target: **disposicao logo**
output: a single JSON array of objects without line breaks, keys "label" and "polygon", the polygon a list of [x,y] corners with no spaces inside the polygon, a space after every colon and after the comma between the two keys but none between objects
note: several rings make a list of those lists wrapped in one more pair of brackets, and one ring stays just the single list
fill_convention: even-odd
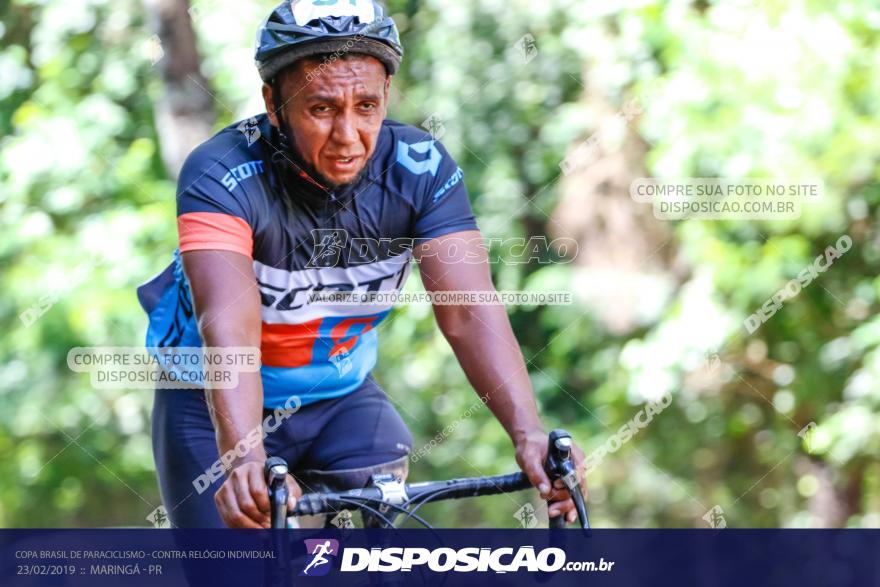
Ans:
[{"label": "disposicao logo", "polygon": [[332,566],[331,561],[338,555],[339,549],[338,541],[334,539],[305,539],[306,551],[309,555],[307,563],[300,575],[301,576],[322,576],[328,574]]}]

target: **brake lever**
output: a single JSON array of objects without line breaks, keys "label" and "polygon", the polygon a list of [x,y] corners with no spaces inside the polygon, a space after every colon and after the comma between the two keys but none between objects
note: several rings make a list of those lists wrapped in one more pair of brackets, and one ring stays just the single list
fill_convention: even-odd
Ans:
[{"label": "brake lever", "polygon": [[286,481],[286,477],[288,473],[288,466],[285,460],[279,457],[272,457],[266,460],[264,467],[264,473],[269,492],[271,515],[271,528],[286,528],[287,504],[289,495]]},{"label": "brake lever", "polygon": [[[571,454],[573,444],[571,435],[563,429],[555,429],[549,434],[547,463],[545,469],[553,484],[558,479],[562,479],[563,483],[573,499],[582,529],[590,529],[587,510],[577,473]],[[551,519],[549,526],[553,528],[564,528],[566,524],[564,514]]]}]

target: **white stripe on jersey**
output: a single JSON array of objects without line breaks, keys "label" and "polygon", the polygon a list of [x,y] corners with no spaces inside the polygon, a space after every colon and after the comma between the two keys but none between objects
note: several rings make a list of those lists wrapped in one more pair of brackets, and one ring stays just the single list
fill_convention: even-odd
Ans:
[{"label": "white stripe on jersey", "polygon": [[254,261],[253,267],[261,292],[273,299],[270,306],[262,305],[262,322],[276,324],[298,324],[326,317],[359,316],[379,313],[391,309],[392,304],[347,304],[343,305],[319,304],[308,304],[309,295],[316,292],[351,291],[362,293],[369,291],[394,292],[402,288],[411,271],[411,251],[377,262],[345,268],[331,267],[289,271],[279,269]]}]

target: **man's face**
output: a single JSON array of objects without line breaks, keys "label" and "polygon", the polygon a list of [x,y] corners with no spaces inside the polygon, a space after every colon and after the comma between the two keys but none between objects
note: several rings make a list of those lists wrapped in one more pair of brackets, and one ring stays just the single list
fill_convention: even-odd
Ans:
[{"label": "man's face", "polygon": [[[281,76],[281,98],[284,102],[282,109],[292,135],[291,140],[304,161],[316,171],[324,182],[334,187],[350,183],[355,180],[373,154],[382,123],[386,115],[390,78],[381,62],[370,56],[352,55],[345,59],[338,59],[330,64],[308,59],[301,60]],[[263,93],[271,123],[278,126],[270,86],[264,84]]]}]

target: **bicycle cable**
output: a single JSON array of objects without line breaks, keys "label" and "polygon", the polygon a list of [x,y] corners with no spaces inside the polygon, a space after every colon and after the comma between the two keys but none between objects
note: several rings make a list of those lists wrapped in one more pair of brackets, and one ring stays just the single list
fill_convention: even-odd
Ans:
[{"label": "bicycle cable", "polygon": [[[336,498],[336,500],[345,503],[350,503],[377,515],[383,522],[387,524],[388,528],[396,528],[391,520],[390,520],[379,511],[371,506],[365,505],[369,502],[377,502],[392,508],[401,513],[409,514],[409,511],[402,506],[370,498],[363,498],[352,496],[346,498]],[[424,519],[419,516],[407,516],[404,521],[411,517],[428,529],[434,529]]]},{"label": "bicycle cable", "polygon": [[401,521],[401,525],[411,518],[416,519],[421,519],[420,517],[415,515],[415,512],[424,505],[444,494],[452,492],[459,488],[453,487],[418,496],[404,503],[404,505],[408,505],[414,503],[418,500],[421,500],[410,510],[408,510],[407,516]]},{"label": "bicycle cable", "polygon": [[[353,499],[337,498],[341,503],[350,503],[358,507],[374,513],[387,524],[387,529],[398,530],[389,519],[385,517],[382,513],[371,507],[357,501],[355,496],[349,496]],[[415,519],[424,525],[429,530],[434,531],[434,529],[424,520],[421,517],[415,516]],[[380,502],[400,511],[406,512],[405,508],[397,505],[384,502]],[[419,566],[419,572],[422,578],[425,579],[425,571]],[[382,501],[369,498],[359,498],[365,501]],[[448,577],[444,577],[440,584],[442,586]]]},{"label": "bicycle cable", "polygon": [[358,509],[363,509],[368,511],[374,514],[386,523],[390,525],[391,524],[390,520],[386,517],[378,510],[369,506],[362,502],[359,502],[353,499],[342,498],[340,497],[334,500],[343,503],[347,503],[352,504],[358,507]]}]

